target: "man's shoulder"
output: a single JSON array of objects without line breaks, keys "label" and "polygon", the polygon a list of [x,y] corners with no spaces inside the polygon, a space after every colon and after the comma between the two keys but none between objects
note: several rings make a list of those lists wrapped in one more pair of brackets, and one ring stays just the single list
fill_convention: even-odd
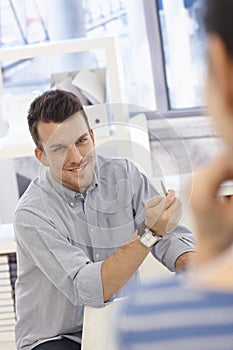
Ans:
[{"label": "man's shoulder", "polygon": [[111,164],[113,165],[117,163],[123,164],[123,165],[127,163],[128,159],[125,157],[108,157],[98,154],[97,157],[97,161],[99,166],[101,166],[105,164]]},{"label": "man's shoulder", "polygon": [[144,284],[139,288],[139,292],[142,293],[143,293],[146,291],[150,292],[152,291],[160,293],[162,289],[163,291],[171,289],[176,290],[176,289],[179,290],[182,288],[183,288],[183,282],[182,278],[181,278],[176,275],[173,276],[164,278],[160,280],[152,281],[150,281]]},{"label": "man's shoulder", "polygon": [[31,181],[28,187],[17,203],[15,211],[16,212],[22,209],[33,208],[33,207],[37,208],[40,206],[41,200],[41,195],[45,188],[44,182],[44,177],[37,177]]},{"label": "man's shoulder", "polygon": [[156,315],[157,313],[161,313],[165,310],[169,311],[168,310],[172,305],[177,303],[180,295],[180,299],[182,300],[182,296],[183,284],[177,276],[172,276],[163,278],[159,280],[147,281],[132,290],[129,297],[119,307],[118,313],[118,317],[125,321],[129,318],[134,317],[134,322],[137,323],[140,318],[146,317],[150,314]]},{"label": "man's shoulder", "polygon": [[137,163],[125,157],[107,157],[100,155],[97,156],[97,160],[98,168],[100,169],[104,168],[115,169],[122,169],[128,171],[136,169],[140,171],[143,171]]},{"label": "man's shoulder", "polygon": [[150,306],[154,308],[159,310],[162,305],[166,306],[168,302],[172,303],[173,302],[177,302],[177,296],[182,295],[185,289],[184,282],[176,275],[174,276],[166,277],[159,280],[146,282],[144,283],[133,291],[132,292],[131,298],[129,302],[130,308],[128,308],[134,310],[139,304],[142,307],[152,305]]}]

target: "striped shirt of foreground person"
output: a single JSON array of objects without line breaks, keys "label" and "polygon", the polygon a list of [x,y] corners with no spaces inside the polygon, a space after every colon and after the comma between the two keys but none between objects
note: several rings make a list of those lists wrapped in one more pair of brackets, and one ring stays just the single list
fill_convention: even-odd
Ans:
[{"label": "striped shirt of foreground person", "polygon": [[122,303],[114,316],[115,327],[114,331],[118,350],[166,350],[170,349],[175,350],[233,350],[233,293],[222,292],[218,292],[200,288],[196,288],[187,284],[181,277],[173,277],[160,282],[149,283],[139,289],[124,303]]}]

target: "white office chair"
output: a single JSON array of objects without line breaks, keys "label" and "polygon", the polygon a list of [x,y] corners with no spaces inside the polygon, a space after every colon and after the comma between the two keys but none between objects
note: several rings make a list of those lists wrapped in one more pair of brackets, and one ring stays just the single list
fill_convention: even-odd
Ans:
[{"label": "white office chair", "polygon": [[114,342],[112,338],[111,323],[111,318],[112,314],[117,306],[124,300],[124,298],[115,299],[115,300],[103,308],[93,308],[85,305],[84,313],[83,332],[82,341],[82,345],[81,350],[115,350]]}]

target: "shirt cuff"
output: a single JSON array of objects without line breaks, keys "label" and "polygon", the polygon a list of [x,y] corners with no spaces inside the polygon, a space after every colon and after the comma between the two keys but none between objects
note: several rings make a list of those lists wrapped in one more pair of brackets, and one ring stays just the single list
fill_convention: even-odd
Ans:
[{"label": "shirt cuff", "polygon": [[82,304],[97,308],[104,307],[107,303],[104,302],[103,289],[101,273],[101,266],[103,262],[102,261],[94,263],[91,262],[86,264],[79,272],[76,278],[77,280],[77,288],[79,296],[80,301]]},{"label": "shirt cuff", "polygon": [[166,234],[155,246],[152,250],[152,254],[164,265],[172,272],[176,272],[175,269],[175,263],[178,257],[183,254],[192,251],[194,251],[194,245],[188,244],[179,238],[179,237],[176,233],[172,232],[173,233]]}]

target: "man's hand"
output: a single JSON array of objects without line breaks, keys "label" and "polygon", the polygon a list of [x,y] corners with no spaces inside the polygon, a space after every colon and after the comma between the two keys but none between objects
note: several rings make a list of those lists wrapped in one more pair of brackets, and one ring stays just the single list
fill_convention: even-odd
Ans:
[{"label": "man's hand", "polygon": [[193,190],[191,202],[192,211],[196,222],[196,224],[198,263],[201,264],[210,259],[227,247],[233,242],[233,202],[220,197],[219,192],[220,184],[227,180],[233,179],[233,154],[225,154],[215,160],[209,165],[203,168],[194,176],[193,183]]},{"label": "man's hand", "polygon": [[169,190],[166,197],[154,197],[147,201],[145,205],[146,214],[146,218],[145,223],[147,227],[158,235],[162,236],[166,233],[168,233],[175,229],[180,220],[182,211],[182,207],[181,203],[179,199],[175,197],[175,190]]}]

